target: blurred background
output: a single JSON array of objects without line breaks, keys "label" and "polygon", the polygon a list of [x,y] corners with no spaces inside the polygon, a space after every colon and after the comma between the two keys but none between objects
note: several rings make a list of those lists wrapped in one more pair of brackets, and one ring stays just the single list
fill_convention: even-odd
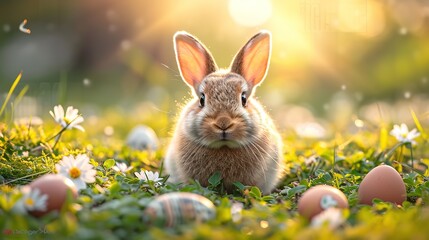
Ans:
[{"label": "blurred background", "polygon": [[[72,105],[81,111],[90,125],[92,117],[110,116],[108,125],[115,125],[113,119],[123,117],[130,119],[130,125],[143,122],[150,116],[160,116],[163,121],[151,123],[159,135],[167,135],[179,106],[190,97],[189,90],[180,78],[174,56],[172,37],[177,30],[184,30],[197,36],[212,52],[219,66],[228,67],[234,55],[248,39],[261,29],[271,30],[273,38],[272,59],[268,75],[256,94],[282,130],[292,129],[301,137],[322,138],[345,128],[355,131],[384,123],[412,123],[410,109],[414,110],[423,124],[429,125],[429,82],[429,0],[229,0],[207,1],[188,0],[174,1],[125,0],[121,1],[107,0],[0,0],[0,93],[3,101],[15,78],[22,69],[23,76],[17,90],[29,85],[29,90],[14,110],[14,118],[33,117],[49,118],[48,111],[58,104]],[[25,27],[31,29],[31,35],[20,31],[19,27],[24,19],[29,19]]]}]

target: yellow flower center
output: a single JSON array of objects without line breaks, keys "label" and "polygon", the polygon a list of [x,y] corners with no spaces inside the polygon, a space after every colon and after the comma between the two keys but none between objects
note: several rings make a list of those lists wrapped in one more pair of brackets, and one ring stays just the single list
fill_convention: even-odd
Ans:
[{"label": "yellow flower center", "polygon": [[71,120],[70,120],[66,117],[63,118],[64,121],[67,125],[71,123]]},{"label": "yellow flower center", "polygon": [[70,169],[69,172],[70,176],[75,179],[76,178],[80,177],[81,173],[80,169],[79,169],[75,167],[74,167]]},{"label": "yellow flower center", "polygon": [[25,200],[25,204],[30,207],[32,207],[34,204],[34,200],[32,198],[28,198]]}]

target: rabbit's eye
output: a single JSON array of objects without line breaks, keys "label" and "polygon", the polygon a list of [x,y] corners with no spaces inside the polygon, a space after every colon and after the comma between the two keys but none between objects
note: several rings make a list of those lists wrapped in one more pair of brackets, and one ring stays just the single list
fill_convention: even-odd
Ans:
[{"label": "rabbit's eye", "polygon": [[247,100],[246,96],[246,92],[243,92],[241,96],[242,106],[245,107],[246,107]]},{"label": "rabbit's eye", "polygon": [[205,97],[204,93],[201,93],[200,102],[200,107],[204,107],[205,103]]}]

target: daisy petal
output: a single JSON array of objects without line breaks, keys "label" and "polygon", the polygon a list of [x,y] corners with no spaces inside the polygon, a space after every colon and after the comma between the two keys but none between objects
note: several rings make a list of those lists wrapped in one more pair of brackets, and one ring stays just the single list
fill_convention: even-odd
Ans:
[{"label": "daisy petal", "polygon": [[74,126],[73,127],[83,132],[85,132],[85,130],[82,126],[78,125]]},{"label": "daisy petal", "polygon": [[78,178],[76,179],[71,180],[73,181],[73,182],[76,186],[78,190],[85,189],[86,189],[86,184],[82,179]]}]

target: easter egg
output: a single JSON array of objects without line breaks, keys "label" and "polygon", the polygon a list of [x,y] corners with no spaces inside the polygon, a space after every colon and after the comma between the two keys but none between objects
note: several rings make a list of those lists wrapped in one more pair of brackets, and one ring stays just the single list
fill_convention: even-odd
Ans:
[{"label": "easter egg", "polygon": [[159,142],[158,144],[158,139],[156,133],[150,128],[146,126],[142,125],[137,125],[139,126],[134,127],[131,131],[127,137],[127,145],[134,149],[141,150],[155,150],[158,148]]},{"label": "easter egg", "polygon": [[308,219],[310,219],[327,209],[331,207],[342,208],[348,208],[348,202],[346,196],[339,190],[331,186],[325,185],[318,185],[311,188],[304,193],[298,202],[298,211],[300,214]]},{"label": "easter egg", "polygon": [[38,211],[31,211],[30,214],[36,217],[40,217],[52,211],[60,211],[64,204],[67,198],[68,192],[73,198],[77,198],[78,194],[77,188],[73,182],[69,179],[60,175],[51,174],[47,174],[35,180],[28,185],[32,190],[39,188],[40,194],[47,194],[46,207],[45,211],[36,210]]},{"label": "easter egg", "polygon": [[402,178],[400,175],[393,167],[385,165],[381,165],[371,170],[364,178],[361,183],[359,187],[358,194],[359,203],[363,204],[372,205],[373,199],[377,198],[387,202],[398,204],[402,204],[406,199],[406,188]]},{"label": "easter egg", "polygon": [[176,192],[172,193],[169,193],[159,196],[149,203],[144,212],[144,219],[153,224],[160,226],[172,227],[181,224],[191,222],[203,222],[214,218],[216,214],[214,205],[210,200],[198,194],[181,192]]}]

